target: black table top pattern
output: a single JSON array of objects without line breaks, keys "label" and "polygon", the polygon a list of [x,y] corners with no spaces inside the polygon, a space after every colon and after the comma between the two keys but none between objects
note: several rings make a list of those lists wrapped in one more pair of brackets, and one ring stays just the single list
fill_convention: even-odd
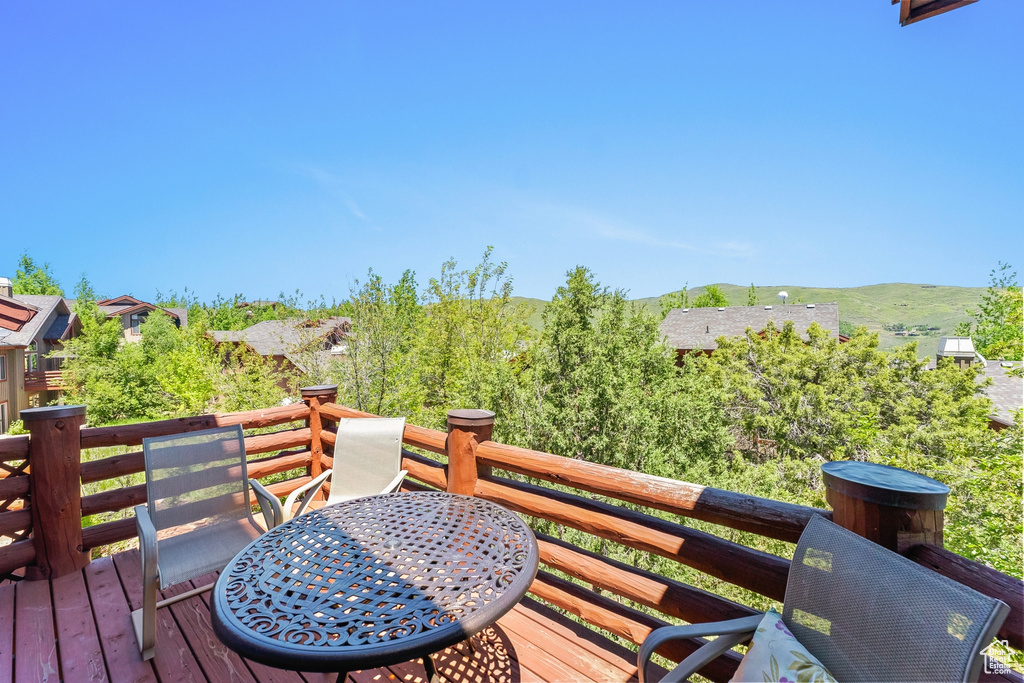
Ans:
[{"label": "black table top pattern", "polygon": [[243,549],[220,575],[211,598],[211,616],[216,634],[224,643],[244,656],[274,666],[323,671],[366,669],[424,656],[468,638],[496,621],[518,603],[535,577],[538,564],[537,543],[530,528],[513,512],[481,499],[438,492],[394,493],[354,500],[307,513],[273,529]]}]

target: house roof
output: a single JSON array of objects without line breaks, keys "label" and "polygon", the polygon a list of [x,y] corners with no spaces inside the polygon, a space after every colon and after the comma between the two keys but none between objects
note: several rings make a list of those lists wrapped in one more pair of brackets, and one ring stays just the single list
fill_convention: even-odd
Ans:
[{"label": "house roof", "polygon": [[771,320],[780,330],[785,322],[792,321],[798,334],[807,339],[807,330],[812,322],[816,322],[835,339],[839,338],[838,303],[820,304],[788,304],[769,306],[738,306],[718,308],[672,309],[661,323],[661,331],[672,348],[683,350],[714,350],[719,346],[715,340],[720,336],[735,337],[744,335],[747,328],[760,332]]},{"label": "house roof", "polygon": [[322,338],[335,331],[347,332],[351,324],[351,319],[337,316],[324,319],[308,327],[304,326],[305,320],[298,318],[283,320],[264,321],[240,331],[210,331],[216,343],[245,343],[262,356],[286,356],[298,346],[311,338]]},{"label": "house roof", "polygon": [[0,297],[0,328],[12,332],[19,331],[29,321],[35,316],[39,309],[35,307],[8,297]]},{"label": "house roof", "polygon": [[35,309],[36,313],[17,330],[13,330],[0,341],[0,346],[13,347],[24,347],[31,343],[36,337],[52,311],[56,308],[59,314],[69,314],[70,312],[62,297],[54,295],[17,295],[13,297],[0,297],[0,301],[12,310],[19,305],[27,305]]},{"label": "house roof", "polygon": [[892,0],[892,4],[900,4],[900,25],[905,26],[973,3],[978,0]]},{"label": "house roof", "polygon": [[[187,310],[182,308],[162,308],[153,304],[136,299],[126,295],[96,302],[98,307],[108,318],[121,315],[152,311],[159,308],[172,317],[177,319],[181,328],[187,328]],[[68,306],[73,306],[74,302],[70,301]]]},{"label": "house roof", "polygon": [[48,329],[44,334],[44,339],[48,341],[61,341],[70,337],[71,328],[76,317],[74,313],[58,315]]},{"label": "house roof", "polygon": [[1012,369],[1021,367],[1022,361],[988,361],[983,371],[984,375],[992,379],[992,384],[984,389],[985,394],[992,402],[994,407],[993,420],[1009,426],[1013,425],[1013,412],[1024,407],[1024,378],[1011,376],[1007,373]]}]

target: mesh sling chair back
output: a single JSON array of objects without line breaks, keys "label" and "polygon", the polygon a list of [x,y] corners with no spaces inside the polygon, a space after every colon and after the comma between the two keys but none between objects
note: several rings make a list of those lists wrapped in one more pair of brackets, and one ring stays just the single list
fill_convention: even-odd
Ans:
[{"label": "mesh sling chair back", "polygon": [[256,481],[248,479],[243,432],[240,425],[145,439],[143,443],[146,469],[147,504],[135,507],[143,574],[143,607],[131,614],[143,659],[152,658],[155,649],[157,608],[189,597],[210,588],[211,584],[157,603],[157,587],[163,589],[223,568],[239,550],[264,532],[253,517],[248,488],[253,489],[259,501],[267,529],[281,523],[283,518],[280,502]]},{"label": "mesh sling chair back", "polygon": [[407,472],[401,469],[401,448],[406,418],[343,418],[338,421],[334,455],[333,468],[325,471],[308,483],[292,492],[286,500],[284,507],[286,517],[291,518],[293,508],[300,496],[304,496],[293,516],[298,516],[306,511],[314,496],[326,481],[330,479],[330,490],[326,504],[330,505],[358,498],[392,492],[399,488]]},{"label": "mesh sling chair back", "polygon": [[[814,516],[800,538],[789,574],[782,616],[786,626],[838,681],[976,681],[980,673],[983,651],[991,642],[1010,610],[1005,604],[922,567],[819,516]],[[654,631],[643,643],[638,657],[641,683],[645,680],[644,669],[655,649],[666,641],[714,635],[720,636],[686,658],[662,680],[681,682],[730,647],[751,639],[763,615],[756,615],[731,621],[666,627]]]}]

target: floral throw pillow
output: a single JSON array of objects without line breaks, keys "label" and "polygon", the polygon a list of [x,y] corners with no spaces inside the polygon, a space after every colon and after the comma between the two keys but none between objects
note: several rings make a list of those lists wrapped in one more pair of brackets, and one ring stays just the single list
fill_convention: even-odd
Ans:
[{"label": "floral throw pillow", "polygon": [[775,610],[768,610],[755,632],[751,646],[732,679],[733,682],[774,683],[836,683],[835,679],[824,667],[791,633]]}]

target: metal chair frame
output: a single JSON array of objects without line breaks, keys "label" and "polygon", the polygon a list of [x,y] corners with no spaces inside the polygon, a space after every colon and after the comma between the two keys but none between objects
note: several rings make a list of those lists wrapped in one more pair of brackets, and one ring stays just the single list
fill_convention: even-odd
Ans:
[{"label": "metal chair frame", "polygon": [[[850,569],[833,563],[864,565],[866,572],[872,567],[884,567],[902,575],[883,579],[897,587],[927,584],[939,594],[941,605],[970,605],[974,610],[973,638],[962,647],[965,659],[958,660],[958,671],[949,666],[949,680],[977,681],[983,662],[982,649],[991,643],[1009,612],[1007,605],[917,565],[903,557],[815,515],[808,524],[796,549],[787,587],[783,618],[801,642],[839,680],[856,680],[859,667],[858,654],[838,651],[838,646],[829,639],[842,628],[833,628],[823,637],[813,625],[809,628],[793,618],[802,608],[813,615],[822,605],[815,602],[814,591],[823,589],[825,582],[814,578],[814,573],[842,583],[834,575]],[[642,644],[638,653],[638,674],[640,683],[647,683],[646,668],[656,650],[666,642],[715,636],[683,660],[662,679],[661,683],[675,683],[686,680],[711,661],[733,647],[751,640],[764,615],[764,613],[727,621],[662,627],[653,631]],[[885,604],[881,610],[869,600],[859,600],[856,594],[847,597],[854,613],[884,621],[885,611],[894,616],[892,622],[878,627],[875,632],[892,636],[893,631],[885,631],[915,608],[923,609],[920,604]],[[819,550],[818,546],[853,550],[847,560]],[[866,576],[865,586],[873,580],[880,586],[883,577]],[[824,573],[819,570],[822,563],[828,566]],[[898,681],[907,677],[894,672]],[[967,640],[969,633],[964,631],[961,640]],[[921,642],[920,646],[925,649],[929,643]],[[901,643],[893,643],[892,648],[899,648]]]},{"label": "metal chair frame", "polygon": [[[163,600],[157,601],[157,590],[172,585],[162,581],[159,562],[159,545],[157,529],[154,519],[157,515],[151,488],[151,447],[158,442],[175,438],[232,435],[237,439],[240,456],[241,477],[239,483],[246,481],[258,500],[265,524],[268,529],[283,522],[283,511],[279,500],[255,479],[248,479],[247,472],[244,438],[241,426],[237,425],[163,437],[148,438],[143,440],[147,477],[147,504],[136,506],[135,511],[143,578],[143,607],[132,612],[131,618],[143,660],[149,660],[154,656],[156,640],[156,613],[158,609],[189,598],[211,589],[213,584],[202,586]],[[253,519],[251,505],[243,504],[246,517],[256,532],[263,533],[264,529]],[[243,545],[239,545],[234,551],[242,550]]]}]

